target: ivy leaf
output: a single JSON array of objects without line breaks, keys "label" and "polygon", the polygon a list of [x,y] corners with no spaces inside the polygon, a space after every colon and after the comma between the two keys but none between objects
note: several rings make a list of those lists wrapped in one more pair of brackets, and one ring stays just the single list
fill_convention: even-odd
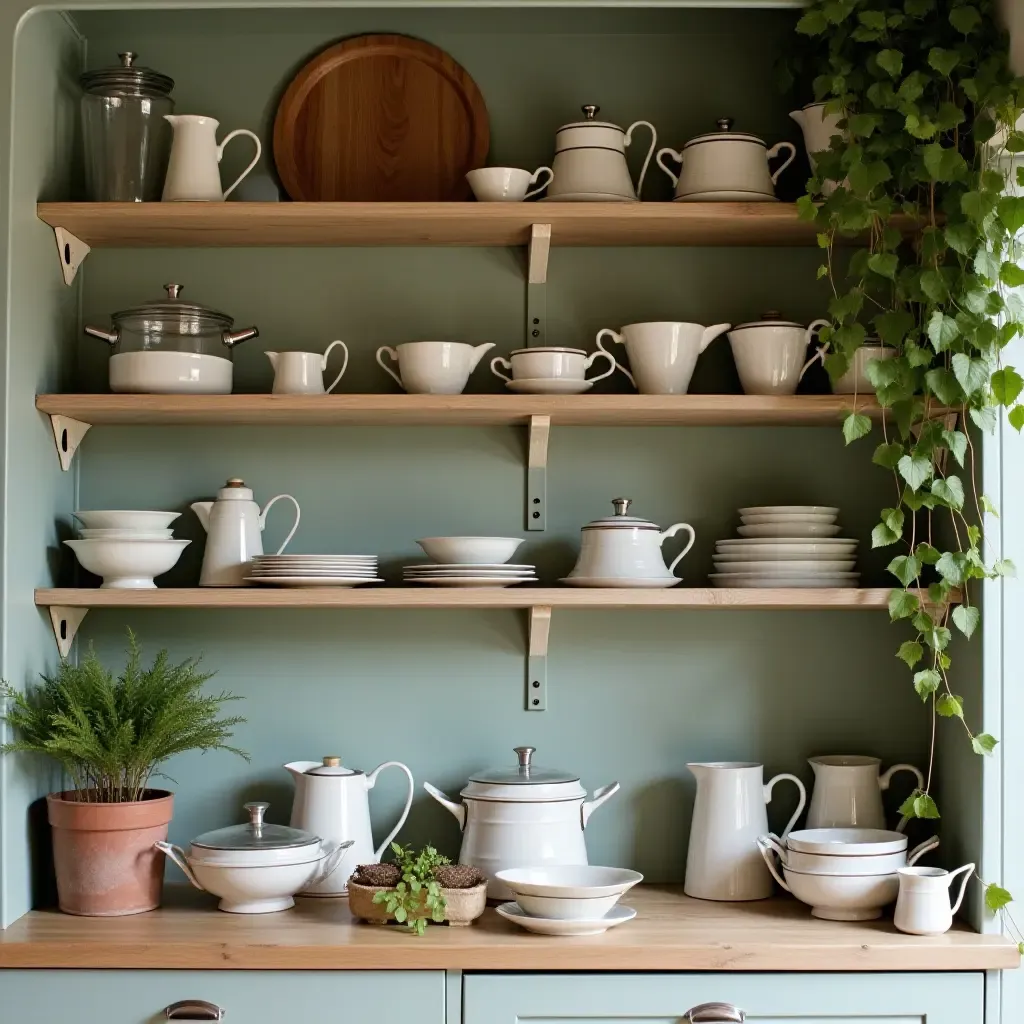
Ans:
[{"label": "ivy leaf", "polygon": [[996,913],[1012,902],[1013,898],[1009,891],[995,884],[990,884],[985,886],[984,899],[986,908],[991,912]]},{"label": "ivy leaf", "polygon": [[980,225],[996,208],[998,197],[994,194],[972,190],[965,193],[961,198],[961,211],[967,216]]},{"label": "ivy leaf", "polygon": [[953,8],[949,15],[949,22],[955,29],[965,36],[970,35],[981,23],[982,19],[978,9],[969,4]]},{"label": "ivy leaf", "polygon": [[944,77],[948,77],[956,66],[960,63],[960,56],[956,51],[944,49],[939,47],[933,47],[928,53],[928,65]]},{"label": "ivy leaf", "polygon": [[975,250],[977,239],[977,232],[970,222],[962,221],[957,221],[947,225],[945,229],[945,239],[948,245],[961,255],[969,255]]},{"label": "ivy leaf", "polygon": [[914,317],[906,310],[890,310],[875,317],[873,323],[876,332],[883,343],[892,347],[898,347],[910,331],[914,328],[915,322]]},{"label": "ivy leaf", "polygon": [[964,500],[964,491],[962,483],[957,476],[951,475],[943,479],[934,479],[931,486],[931,493],[937,498],[948,506],[958,511],[963,508]]},{"label": "ivy leaf", "polygon": [[900,459],[897,467],[900,474],[910,487],[916,491],[932,476],[933,468],[930,460],[920,456],[905,455]]},{"label": "ivy leaf", "polygon": [[892,530],[884,523],[879,523],[873,528],[871,538],[872,548],[884,547],[895,543],[900,539],[900,535]]},{"label": "ivy leaf", "polygon": [[1001,405],[1012,406],[1024,388],[1024,380],[1013,367],[1005,367],[992,374],[991,385],[993,396]]},{"label": "ivy leaf", "polygon": [[987,495],[982,494],[980,500],[980,505],[983,511],[984,512],[993,516],[999,519],[999,513],[995,505]]},{"label": "ivy leaf", "polygon": [[[873,113],[857,113],[847,116],[847,130],[852,136],[869,137],[882,125],[882,115]],[[873,14],[877,12],[864,12]]]},{"label": "ivy leaf", "polygon": [[890,594],[888,605],[891,621],[912,617],[920,605],[918,596],[905,590],[894,589]]},{"label": "ivy leaf", "polygon": [[883,49],[875,57],[877,64],[893,78],[899,76],[902,71],[903,65],[903,53],[894,49]]},{"label": "ivy leaf", "polygon": [[876,449],[872,457],[872,463],[891,470],[895,469],[904,452],[903,446],[898,443],[882,443]]},{"label": "ivy leaf", "polygon": [[1007,261],[1002,264],[999,274],[999,278],[1003,284],[1013,288],[1021,287],[1024,283],[1024,269],[1013,262]]},{"label": "ivy leaf", "polygon": [[955,695],[948,694],[944,694],[937,699],[936,708],[936,713],[943,717],[952,717],[963,718],[963,707],[962,698]]},{"label": "ivy leaf", "polygon": [[953,182],[962,177],[967,171],[967,165],[963,156],[955,149],[951,147],[944,147],[937,142],[925,147],[923,151],[923,161],[926,169],[933,180],[939,182]]},{"label": "ivy leaf", "polygon": [[989,405],[981,408],[969,408],[969,415],[972,421],[982,430],[988,433],[993,433],[997,425],[998,421],[995,409]]},{"label": "ivy leaf", "polygon": [[897,653],[896,657],[905,662],[909,668],[913,669],[916,664],[920,662],[924,652],[923,646],[918,641],[907,641],[902,643]]},{"label": "ivy leaf", "polygon": [[977,607],[965,605],[958,605],[953,609],[952,618],[954,625],[969,639],[976,629],[980,621],[980,613]]},{"label": "ivy leaf", "polygon": [[885,161],[877,160],[868,162],[860,162],[850,167],[848,177],[851,187],[855,193],[865,196],[869,195],[880,185],[892,178],[892,173]]},{"label": "ivy leaf", "polygon": [[796,26],[796,31],[801,34],[811,36],[815,36],[820,35],[826,31],[829,26],[824,14],[821,9],[816,8],[807,12],[801,17]]},{"label": "ivy leaf", "polygon": [[902,534],[905,518],[902,509],[896,508],[885,508],[882,513],[882,520],[891,530],[898,534]]},{"label": "ivy leaf", "polygon": [[1019,432],[1024,428],[1024,405],[1017,405],[1012,408],[1008,414],[1008,421],[1013,428]]},{"label": "ivy leaf", "polygon": [[901,816],[909,818],[920,818],[939,819],[938,809],[931,797],[915,789],[899,808],[898,812]]},{"label": "ivy leaf", "polygon": [[947,293],[946,284],[941,273],[936,270],[927,270],[920,275],[920,286],[925,295],[935,303],[940,303],[945,300]]},{"label": "ivy leaf", "polygon": [[965,434],[959,431],[943,429],[942,436],[943,441],[958,463],[962,468],[964,465],[964,461],[968,445],[968,440]]},{"label": "ivy leaf", "polygon": [[935,564],[936,570],[945,581],[954,586],[958,586],[963,583],[964,575],[962,560],[962,555],[949,552],[944,552]]},{"label": "ivy leaf", "polygon": [[1008,577],[1015,577],[1017,573],[1015,565],[1011,559],[1002,559],[996,561],[993,565],[993,571],[997,576]]},{"label": "ivy leaf", "polygon": [[918,544],[914,552],[923,564],[930,565],[935,565],[938,561],[940,557],[940,552],[930,544],[923,542]]},{"label": "ivy leaf", "polygon": [[889,253],[877,253],[870,256],[867,261],[869,269],[874,273],[889,279],[894,279],[899,266],[899,260],[897,255]]},{"label": "ivy leaf", "polygon": [[900,556],[892,560],[888,566],[888,571],[894,575],[905,587],[911,586],[917,578],[921,569],[921,564],[913,555],[908,556]]},{"label": "ivy leaf", "polygon": [[929,339],[937,353],[946,350],[960,335],[960,329],[955,319],[937,310],[932,315],[929,321],[927,331]]},{"label": "ivy leaf", "polygon": [[852,413],[845,418],[843,425],[843,434],[847,445],[871,432],[871,421],[867,415]]},{"label": "ivy leaf", "polygon": [[1008,232],[1014,236],[1024,225],[1024,197],[1005,196],[998,200],[996,208],[998,218]]},{"label": "ivy leaf", "polygon": [[955,353],[951,360],[954,375],[966,394],[971,394],[986,389],[989,383],[989,365],[982,360],[973,359],[963,353]]},{"label": "ivy leaf", "polygon": [[990,755],[993,751],[998,742],[995,738],[985,732],[972,737],[972,747],[975,753],[982,755]]},{"label": "ivy leaf", "polygon": [[925,380],[928,387],[935,396],[945,405],[952,405],[959,404],[962,394],[958,381],[952,372],[944,367],[937,367],[925,373]]}]

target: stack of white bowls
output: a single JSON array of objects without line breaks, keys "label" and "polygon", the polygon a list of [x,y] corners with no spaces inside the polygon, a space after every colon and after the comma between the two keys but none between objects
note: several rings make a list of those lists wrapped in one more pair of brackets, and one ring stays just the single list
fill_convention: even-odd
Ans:
[{"label": "stack of white bowls", "polygon": [[526,564],[510,564],[509,560],[523,542],[522,538],[460,536],[419,539],[417,543],[434,562],[427,564],[405,566],[403,572],[404,582],[434,586],[457,587],[503,587],[537,580],[535,566]]},{"label": "stack of white bowls", "polygon": [[857,543],[855,539],[840,537],[841,528],[836,522],[839,508],[822,506],[760,506],[739,509],[742,525],[738,528],[739,537],[717,541],[714,559],[715,572],[708,577],[714,586],[749,588],[771,587],[832,588],[857,586],[860,574],[855,571]]},{"label": "stack of white bowls", "polygon": [[337,587],[346,588],[364,584],[385,582],[378,575],[378,556],[335,554],[323,555],[307,554],[265,554],[252,558],[250,574],[245,578],[247,583],[285,587]]},{"label": "stack of white bowls", "polygon": [[620,868],[582,865],[553,865],[545,867],[526,867],[500,871],[494,876],[516,896],[515,902],[504,903],[496,908],[499,915],[526,930],[542,934],[566,936],[599,934],[636,917],[634,908],[617,905],[623,894],[644,878],[637,872]]},{"label": "stack of white bowls", "polygon": [[73,550],[80,564],[88,571],[102,578],[101,588],[116,589],[155,589],[154,578],[170,570],[178,561],[189,540],[175,540],[170,525],[181,513],[143,510],[94,510],[74,512],[74,516],[82,524],[80,539],[63,542]]},{"label": "stack of white bowls", "polygon": [[[772,834],[758,837],[757,844],[772,874],[782,887],[812,908],[812,916],[830,920],[869,920],[879,917],[883,908],[896,900],[899,888],[899,869],[912,865],[922,856],[939,845],[938,837],[932,837],[907,854],[907,837],[900,832],[861,828],[818,828],[790,832],[784,841]],[[784,878],[780,877],[776,864],[777,854]]]}]

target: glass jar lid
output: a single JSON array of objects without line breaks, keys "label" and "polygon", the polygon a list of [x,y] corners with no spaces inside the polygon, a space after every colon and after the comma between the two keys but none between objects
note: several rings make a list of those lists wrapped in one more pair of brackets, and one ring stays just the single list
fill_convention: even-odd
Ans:
[{"label": "glass jar lid", "polygon": [[120,94],[169,95],[175,85],[173,79],[150,68],[134,64],[137,55],[131,51],[118,54],[121,64],[114,66],[86,72],[79,77],[80,85],[85,91],[98,94]]},{"label": "glass jar lid", "polygon": [[230,826],[205,833],[192,841],[191,846],[215,850],[246,851],[264,851],[290,849],[319,844],[320,838],[314,834],[303,830],[275,824],[264,823],[263,817],[270,804],[266,802],[250,802],[243,805],[251,820],[247,823]]},{"label": "glass jar lid", "polygon": [[614,515],[595,520],[582,527],[583,530],[596,529],[619,529],[624,528],[659,531],[660,527],[648,520],[628,515],[628,509],[632,502],[631,498],[616,498],[612,500]]},{"label": "glass jar lid", "polygon": [[781,319],[781,314],[777,311],[771,310],[763,313],[761,319],[757,321],[743,323],[734,328],[733,331],[754,327],[790,327],[803,329],[803,325],[798,323]]},{"label": "glass jar lid", "polygon": [[510,768],[499,768],[478,772],[470,777],[469,782],[505,785],[542,785],[579,782],[579,775],[558,770],[540,767],[533,765],[532,758],[536,748],[527,746],[513,748],[518,758],[518,765]]},{"label": "glass jar lid", "polygon": [[143,323],[148,327],[160,326],[173,328],[176,332],[193,334],[229,330],[235,320],[226,314],[197,304],[184,302],[180,297],[184,286],[177,284],[166,284],[167,297],[145,303],[113,313],[111,319],[117,326],[130,326]]},{"label": "glass jar lid", "polygon": [[717,121],[718,131],[697,136],[687,142],[684,146],[684,150],[692,146],[708,142],[719,141],[737,141],[756,144],[767,149],[765,141],[751,134],[741,133],[731,131],[735,120],[731,118],[722,118]]}]

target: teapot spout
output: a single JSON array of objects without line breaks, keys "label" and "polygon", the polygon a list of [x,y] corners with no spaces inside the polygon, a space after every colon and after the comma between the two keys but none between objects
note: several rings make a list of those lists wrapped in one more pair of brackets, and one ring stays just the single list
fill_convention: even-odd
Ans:
[{"label": "teapot spout", "polygon": [[279,353],[274,351],[266,351],[265,353],[272,366],[272,368],[276,371],[278,364]]},{"label": "teapot spout", "polygon": [[732,324],[718,324],[704,329],[699,346],[699,351],[703,353],[710,343],[722,334],[731,329]]},{"label": "teapot spout", "polygon": [[321,762],[311,761],[300,761],[286,764],[283,767],[297,779],[301,776],[305,776],[308,771],[321,766]]},{"label": "teapot spout", "polygon": [[463,803],[456,803],[435,787],[429,783],[425,782],[424,789],[438,802],[453,814],[459,823],[460,830],[464,830],[466,822],[466,805]]},{"label": "teapot spout", "polygon": [[210,515],[214,502],[212,501],[193,502],[190,507],[196,514],[204,530],[209,532]]},{"label": "teapot spout", "polygon": [[495,343],[485,343],[478,346],[474,347],[471,362],[471,370],[475,369],[485,354],[495,347]]},{"label": "teapot spout", "polygon": [[799,110],[791,111],[788,116],[798,124],[801,128],[805,127],[807,114],[805,110],[801,109]]}]

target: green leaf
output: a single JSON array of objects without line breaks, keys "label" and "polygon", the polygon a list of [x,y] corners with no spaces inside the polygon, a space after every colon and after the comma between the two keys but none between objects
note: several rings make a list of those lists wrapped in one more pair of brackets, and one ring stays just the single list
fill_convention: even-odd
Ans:
[{"label": "green leaf", "polygon": [[843,434],[847,445],[871,432],[871,421],[867,415],[852,413],[845,418],[843,425]]},{"label": "green leaf", "polygon": [[975,753],[982,755],[990,755],[993,751],[998,742],[995,738],[986,733],[980,733],[972,738],[972,747]]},{"label": "green leaf", "polygon": [[920,275],[920,286],[925,295],[935,303],[942,303],[947,297],[947,287],[942,275],[938,270],[927,270]]},{"label": "green leaf", "polygon": [[1010,261],[1005,261],[1000,268],[999,278],[1003,284],[1013,288],[1024,286],[1024,269],[1015,263]]},{"label": "green leaf", "polygon": [[407,910],[405,906],[397,906],[393,913],[396,921],[402,923],[406,921],[408,916]]},{"label": "green leaf", "polygon": [[911,488],[916,491],[932,476],[933,468],[930,460],[919,456],[904,455],[900,460],[898,464],[899,473]]},{"label": "green leaf", "polygon": [[938,310],[932,313],[927,330],[928,336],[936,352],[941,352],[948,348],[960,335],[960,329],[954,319]]},{"label": "green leaf", "polygon": [[975,606],[959,605],[953,609],[952,618],[954,625],[969,639],[976,629],[980,621],[980,611]]},{"label": "green leaf", "polygon": [[880,114],[872,113],[857,113],[847,116],[847,130],[850,135],[861,137],[869,137],[882,125],[883,119]]},{"label": "green leaf", "polygon": [[877,54],[875,59],[878,65],[893,78],[897,77],[902,72],[903,62],[903,55],[900,51],[893,49],[884,49]]},{"label": "green leaf", "polygon": [[949,16],[949,22],[957,31],[964,35],[969,35],[981,24],[982,18],[977,8],[971,5],[965,5],[952,8]]},{"label": "green leaf", "polygon": [[1024,405],[1016,405],[1008,412],[1008,421],[1014,429],[1020,432],[1024,429]]},{"label": "green leaf", "polygon": [[921,564],[913,555],[908,556],[900,556],[892,560],[888,566],[888,571],[894,575],[905,587],[911,586],[920,574]]},{"label": "green leaf", "polygon": [[876,253],[869,257],[868,262],[869,269],[880,276],[890,279],[895,279],[896,273],[899,267],[899,259],[895,254],[887,253]]},{"label": "green leaf", "polygon": [[1013,901],[1011,893],[1005,889],[995,884],[989,884],[985,886],[984,895],[985,906],[990,911],[994,913],[998,912]]},{"label": "green leaf", "polygon": [[820,8],[814,8],[805,13],[800,19],[796,26],[796,31],[801,34],[811,36],[815,36],[820,35],[826,31],[829,26],[824,14]]},{"label": "green leaf", "polygon": [[944,694],[938,698],[936,705],[936,713],[943,717],[952,717],[963,718],[963,707],[962,698],[955,695],[948,694]]},{"label": "green leaf", "polygon": [[919,793],[912,799],[912,817],[923,819],[929,819],[934,820],[940,818],[938,809],[933,799],[927,794]]},{"label": "green leaf", "polygon": [[961,211],[980,225],[996,208],[998,196],[990,193],[975,191],[967,191],[961,198]]},{"label": "green leaf", "polygon": [[902,509],[896,508],[887,508],[882,511],[882,517],[883,521],[890,529],[898,534],[902,534],[905,518]]},{"label": "green leaf", "polygon": [[998,423],[997,415],[994,408],[990,406],[986,406],[982,408],[975,408],[973,407],[968,410],[971,420],[981,429],[987,433],[993,433]]},{"label": "green leaf", "polygon": [[916,595],[905,590],[894,589],[890,594],[888,605],[890,616],[892,621],[911,617],[918,609],[920,605],[919,599]]},{"label": "green leaf", "polygon": [[872,548],[884,547],[895,543],[899,540],[901,535],[893,531],[884,523],[879,523],[873,528],[871,538]]},{"label": "green leaf", "polygon": [[959,586],[964,580],[963,556],[949,552],[944,552],[936,563],[935,568],[942,578],[954,586]]},{"label": "green leaf", "polygon": [[928,65],[944,77],[948,77],[953,70],[960,62],[960,56],[956,51],[944,49],[939,47],[933,47],[928,53]]},{"label": "green leaf", "polygon": [[858,20],[866,27],[880,32],[884,32],[886,28],[886,16],[884,12],[875,10],[862,11],[858,15]]},{"label": "green leaf", "polygon": [[1001,405],[1012,406],[1024,388],[1024,380],[1013,367],[1004,367],[991,375],[991,385],[993,396]]},{"label": "green leaf", "polygon": [[1015,565],[1011,559],[1002,559],[996,561],[993,565],[993,571],[997,576],[1006,577],[1015,577],[1017,573]]},{"label": "green leaf", "polygon": [[928,565],[935,565],[938,561],[940,557],[940,552],[930,544],[923,542],[917,545],[914,553],[923,564]]},{"label": "green leaf", "polygon": [[939,182],[953,182],[962,177],[967,171],[967,165],[965,159],[954,147],[944,147],[937,142],[925,147],[923,151],[923,160],[926,169],[933,180]]},{"label": "green leaf", "polygon": [[953,373],[944,367],[935,367],[925,373],[925,382],[933,394],[945,405],[956,405],[961,401],[962,393],[959,383]]},{"label": "green leaf", "polygon": [[949,644],[951,637],[951,633],[949,629],[944,627],[935,627],[930,634],[926,639],[926,644],[936,652],[942,652]]},{"label": "green leaf", "polygon": [[964,461],[968,445],[968,440],[965,434],[959,431],[943,429],[941,436],[944,442],[960,466],[964,466]]},{"label": "green leaf", "polygon": [[878,446],[873,454],[872,459],[873,463],[888,469],[894,470],[904,453],[904,449],[902,445],[898,443],[883,443]]},{"label": "green leaf", "polygon": [[921,670],[914,675],[914,688],[923,701],[927,700],[930,696],[938,690],[941,684],[941,675],[934,669]]},{"label": "green leaf", "polygon": [[910,331],[914,328],[915,322],[914,316],[906,310],[890,310],[875,317],[873,323],[876,332],[883,343],[893,347],[898,347]]},{"label": "green leaf", "polygon": [[980,498],[980,505],[983,511],[984,512],[993,516],[999,519],[999,513],[997,508],[988,496],[983,493]]},{"label": "green leaf", "polygon": [[1009,233],[1015,236],[1024,225],[1024,197],[1005,196],[998,200],[996,208],[998,218]]},{"label": "green leaf", "polygon": [[963,353],[955,353],[951,361],[954,375],[966,394],[969,395],[987,388],[990,379],[989,366],[985,361],[971,358]]},{"label": "green leaf", "polygon": [[970,222],[956,221],[947,225],[945,229],[945,240],[950,247],[960,254],[965,256],[969,255],[974,251],[977,241],[977,232]]},{"label": "green leaf", "polygon": [[878,186],[891,179],[892,175],[891,170],[885,162],[877,160],[868,162],[860,162],[850,167],[848,177],[852,190],[859,195],[866,196],[870,195]]}]

